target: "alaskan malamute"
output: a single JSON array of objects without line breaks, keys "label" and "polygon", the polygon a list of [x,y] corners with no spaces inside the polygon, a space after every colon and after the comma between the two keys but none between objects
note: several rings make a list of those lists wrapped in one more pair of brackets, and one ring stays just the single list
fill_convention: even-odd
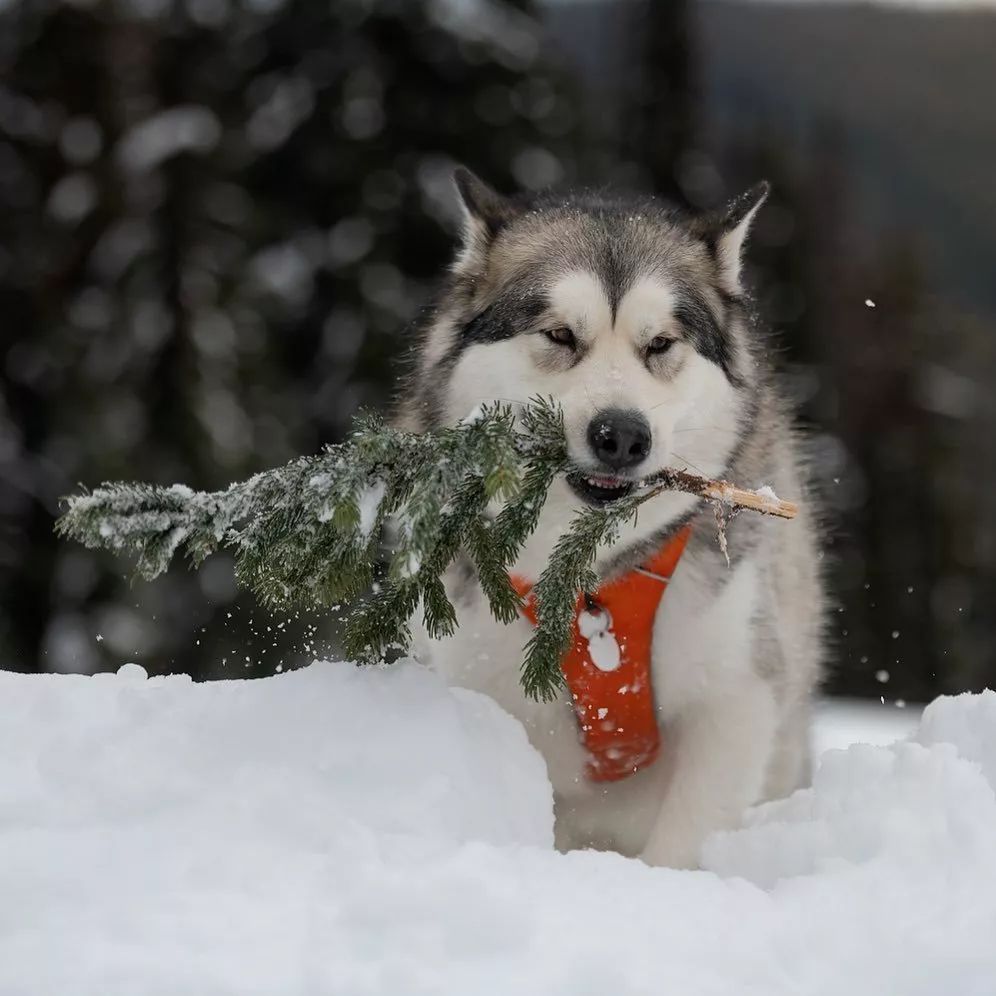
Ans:
[{"label": "alaskan malamute", "polygon": [[[504,197],[465,169],[454,174],[464,218],[462,244],[439,296],[424,322],[400,418],[414,430],[456,423],[486,401],[525,402],[536,396],[554,397],[563,408],[574,470],[552,486],[538,527],[516,565],[517,578],[538,579],[559,534],[579,508],[620,497],[641,477],[669,466],[751,487],[768,486],[801,502],[801,515],[791,522],[743,512],[727,526],[728,558],[718,542],[715,509],[693,496],[668,492],[643,506],[635,523],[596,566],[605,581],[636,574],[661,587],[647,627],[651,719],[661,747],[623,776],[592,777],[591,743],[584,731],[613,725],[596,701],[585,715],[570,687],[554,702],[530,701],[519,686],[522,649],[532,629],[526,617],[508,627],[494,620],[469,566],[452,568],[446,582],[459,614],[459,632],[446,642],[422,642],[420,653],[453,684],[483,691],[520,720],[547,763],[555,793],[557,846],[611,849],[658,866],[694,867],[706,834],[736,825],[747,806],[795,790],[809,775],[810,700],[819,677],[823,645],[823,608],[817,534],[789,408],[773,374],[770,342],[754,322],[742,278],[742,257],[748,231],[768,192],[762,183],[714,214],[690,214],[651,199],[582,194]],[[687,543],[669,586],[645,566],[679,535]]]}]

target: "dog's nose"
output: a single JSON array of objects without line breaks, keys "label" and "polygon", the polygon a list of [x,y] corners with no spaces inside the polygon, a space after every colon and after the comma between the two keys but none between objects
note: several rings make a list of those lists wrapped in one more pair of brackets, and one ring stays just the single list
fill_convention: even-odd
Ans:
[{"label": "dog's nose", "polygon": [[610,409],[597,413],[590,423],[587,432],[588,442],[595,456],[604,464],[615,470],[620,470],[636,466],[644,460],[650,452],[652,437],[650,426],[642,414],[633,410]]}]

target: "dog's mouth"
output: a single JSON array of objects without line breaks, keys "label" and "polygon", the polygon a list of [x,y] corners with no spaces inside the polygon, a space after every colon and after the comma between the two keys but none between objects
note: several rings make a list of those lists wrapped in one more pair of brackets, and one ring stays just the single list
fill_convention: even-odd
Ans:
[{"label": "dog's mouth", "polygon": [[573,492],[589,504],[597,507],[628,496],[634,489],[636,481],[608,475],[591,473],[575,468],[567,472],[566,479]]}]

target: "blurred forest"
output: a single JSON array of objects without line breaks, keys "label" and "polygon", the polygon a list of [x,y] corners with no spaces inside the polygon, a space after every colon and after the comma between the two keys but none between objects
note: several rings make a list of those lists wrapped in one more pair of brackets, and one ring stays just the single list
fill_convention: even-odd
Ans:
[{"label": "blurred forest", "polygon": [[227,560],[130,587],[115,559],[54,540],[59,495],[111,478],[132,478],[212,489],[340,438],[357,408],[387,402],[407,332],[450,251],[454,217],[449,171],[463,161],[505,190],[577,183],[653,191],[696,207],[711,207],[764,175],[776,188],[756,227],[751,272],[761,312],[776,333],[786,379],[799,402],[828,523],[825,557],[833,594],[831,692],[916,701],[996,682],[996,619],[986,608],[996,589],[996,504],[987,498],[995,471],[996,290],[987,265],[996,252],[996,138],[978,99],[996,81],[990,46],[996,15],[685,0],[581,0],[541,6],[528,0],[106,0],[0,0],[0,668],[94,672],[136,659],[152,672],[186,671],[199,678],[266,674],[303,663],[333,640],[330,621],[271,616],[235,590]]}]

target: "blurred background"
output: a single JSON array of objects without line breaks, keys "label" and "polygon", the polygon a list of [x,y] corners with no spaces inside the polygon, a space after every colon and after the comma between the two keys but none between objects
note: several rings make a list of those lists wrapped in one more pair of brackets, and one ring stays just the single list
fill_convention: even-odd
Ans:
[{"label": "blurred background", "polygon": [[329,649],[328,621],[270,615],[234,588],[230,562],[218,556],[195,575],[181,564],[157,582],[128,584],[125,564],[53,537],[59,495],[109,479],[128,478],[214,489],[340,438],[358,407],[386,404],[410,326],[451,249],[455,214],[449,174],[462,161],[505,190],[573,184],[652,191],[697,207],[712,207],[763,176],[775,185],[752,239],[751,276],[812,444],[828,528],[825,557],[832,588],[830,692],[904,702],[996,683],[996,397],[996,183],[996,11],[707,0],[68,0],[0,0],[0,667],[22,671],[96,672],[137,660],[152,673],[184,671],[201,678],[265,675]]}]

